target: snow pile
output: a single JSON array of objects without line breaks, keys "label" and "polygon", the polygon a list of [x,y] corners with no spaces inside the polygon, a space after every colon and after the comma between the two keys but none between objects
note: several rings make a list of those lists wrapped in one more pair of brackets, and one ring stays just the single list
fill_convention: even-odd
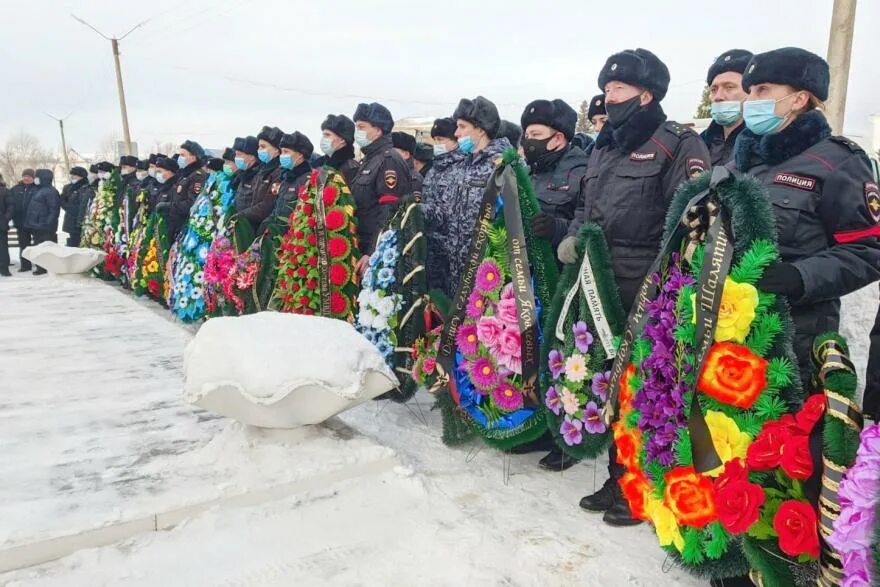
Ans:
[{"label": "snow pile", "polygon": [[29,247],[23,253],[24,258],[52,273],[61,275],[70,274],[81,274],[89,271],[103,261],[106,253],[98,250],[65,246],[48,241],[35,246]]},{"label": "snow pile", "polygon": [[207,322],[188,346],[185,355],[186,399],[200,407],[247,424],[268,428],[290,428],[319,423],[340,412],[385,393],[397,385],[397,379],[373,346],[349,324],[339,320],[271,312],[262,312],[254,315],[214,319]]}]

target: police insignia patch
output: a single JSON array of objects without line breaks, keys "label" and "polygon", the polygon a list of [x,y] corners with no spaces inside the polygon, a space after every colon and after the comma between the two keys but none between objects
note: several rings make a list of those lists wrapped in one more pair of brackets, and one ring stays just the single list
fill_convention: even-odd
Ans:
[{"label": "police insignia patch", "polygon": [[201,192],[202,185],[200,182],[196,182],[194,185],[194,193],[198,194],[199,193]]},{"label": "police insignia patch", "polygon": [[618,67],[618,65],[617,63],[613,63],[610,69],[612,71],[616,71]]},{"label": "police insignia patch", "polygon": [[756,68],[756,64],[752,64],[749,68],[748,73],[751,74]]},{"label": "police insignia patch", "polygon": [[688,174],[692,177],[698,175],[706,171],[706,164],[702,159],[698,158],[689,158],[687,161]]},{"label": "police insignia patch", "polygon": [[271,185],[271,192],[273,196],[277,196],[279,192],[280,186],[280,182],[276,182]]},{"label": "police insignia patch", "polygon": [[176,190],[178,194],[182,192],[183,186],[179,185],[178,185]]},{"label": "police insignia patch", "polygon": [[630,156],[629,159],[633,161],[652,161],[656,159],[656,152],[650,152],[646,153],[633,151]]},{"label": "police insignia patch", "polygon": [[596,106],[600,106],[601,104],[601,99],[597,99],[595,103]]},{"label": "police insignia patch", "polygon": [[864,187],[866,203],[869,214],[875,223],[880,222],[880,188],[877,183],[870,182],[866,182]]},{"label": "police insignia patch", "polygon": [[393,170],[387,170],[384,175],[384,180],[385,184],[388,189],[395,189],[398,183],[397,173]]}]

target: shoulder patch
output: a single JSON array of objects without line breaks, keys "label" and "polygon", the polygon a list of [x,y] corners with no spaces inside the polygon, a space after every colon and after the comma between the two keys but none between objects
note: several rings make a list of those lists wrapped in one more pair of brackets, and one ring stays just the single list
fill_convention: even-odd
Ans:
[{"label": "shoulder patch", "polygon": [[687,171],[689,176],[693,177],[702,173],[706,171],[707,167],[706,162],[700,158],[693,157],[687,159]]},{"label": "shoulder patch", "polygon": [[630,155],[629,159],[633,161],[652,161],[656,159],[656,152],[641,152],[633,151]]},{"label": "shoulder patch", "polygon": [[680,136],[686,133],[689,129],[679,123],[672,121],[667,121],[665,125],[666,129],[677,136]]},{"label": "shoulder patch", "polygon": [[833,136],[828,139],[845,147],[854,153],[863,153],[864,151],[859,145],[850,139],[846,137],[840,136]]},{"label": "shoulder patch", "polygon": [[871,217],[875,223],[880,222],[880,188],[877,183],[871,182],[865,182],[864,189],[867,209]]},{"label": "shoulder patch", "polygon": [[276,196],[278,195],[281,183],[279,182],[273,182],[271,186],[271,192],[272,196]]},{"label": "shoulder patch", "polygon": [[392,190],[396,188],[398,184],[398,179],[396,171],[392,170],[386,170],[384,174],[384,182],[387,188]]},{"label": "shoulder patch", "polygon": [[199,193],[201,192],[202,188],[202,183],[198,181],[197,180],[194,184],[194,193],[198,194]]},{"label": "shoulder patch", "polygon": [[784,172],[775,174],[773,182],[775,184],[783,185],[807,191],[814,191],[818,181],[815,178],[807,176]]}]

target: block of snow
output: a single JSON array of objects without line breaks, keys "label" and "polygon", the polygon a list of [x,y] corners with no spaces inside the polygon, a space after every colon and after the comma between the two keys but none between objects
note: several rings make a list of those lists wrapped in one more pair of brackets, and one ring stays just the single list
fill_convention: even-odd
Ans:
[{"label": "block of snow", "polygon": [[92,249],[64,246],[51,241],[47,241],[35,246],[29,247],[21,254],[24,258],[54,274],[81,274],[89,271],[101,263],[106,255],[105,252]]},{"label": "block of snow", "polygon": [[334,415],[378,396],[397,386],[397,379],[373,345],[349,324],[340,320],[273,312],[262,312],[252,315],[211,319],[203,325],[186,349],[184,361],[186,399],[202,408],[247,424],[267,428],[290,428],[319,423]]}]

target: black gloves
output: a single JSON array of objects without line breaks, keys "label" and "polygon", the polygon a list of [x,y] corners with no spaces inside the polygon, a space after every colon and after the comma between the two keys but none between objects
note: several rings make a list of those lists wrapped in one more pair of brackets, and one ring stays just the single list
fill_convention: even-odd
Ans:
[{"label": "black gloves", "polygon": [[534,236],[548,240],[552,240],[556,231],[556,222],[554,217],[548,214],[542,212],[533,217],[530,222],[531,229]]},{"label": "black gloves", "polygon": [[758,289],[766,292],[785,296],[796,301],[804,295],[805,289],[804,283],[799,271],[794,265],[787,263],[774,263],[766,268],[763,277],[759,280],[757,285]]}]

